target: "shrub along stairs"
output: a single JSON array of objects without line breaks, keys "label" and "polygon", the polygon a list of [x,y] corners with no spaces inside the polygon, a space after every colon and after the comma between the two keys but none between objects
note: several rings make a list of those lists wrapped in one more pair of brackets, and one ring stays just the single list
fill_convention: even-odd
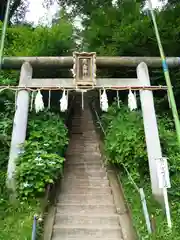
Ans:
[{"label": "shrub along stairs", "polygon": [[96,240],[94,239],[111,240],[133,239],[135,238],[124,237],[120,221],[120,217],[115,206],[112,192],[107,175],[107,171],[103,165],[97,137],[90,110],[85,102],[85,110],[81,112],[81,100],[77,97],[74,108],[74,113],[72,118],[71,135],[70,141],[67,152],[66,157],[65,169],[63,178],[61,182],[60,192],[57,198],[55,215],[51,238],[53,240],[63,240],[67,239],[82,240]]}]

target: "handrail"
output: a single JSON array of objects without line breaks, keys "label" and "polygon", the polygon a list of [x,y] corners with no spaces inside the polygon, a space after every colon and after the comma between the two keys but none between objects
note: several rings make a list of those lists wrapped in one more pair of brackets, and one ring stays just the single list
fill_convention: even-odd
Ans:
[{"label": "handrail", "polygon": [[31,237],[32,240],[36,240],[37,228],[37,216],[35,215],[33,219],[32,233],[32,239]]},{"label": "handrail", "polygon": [[37,236],[37,228],[38,224],[41,224],[43,219],[43,215],[48,204],[49,195],[50,193],[52,184],[48,184],[45,192],[45,197],[44,197],[42,202],[41,204],[42,208],[41,206],[41,211],[39,215],[38,217],[38,215],[34,215],[33,220],[32,231],[32,235],[31,240],[36,240]]},{"label": "handrail", "polygon": [[97,120],[98,123],[104,135],[106,135],[106,133],[102,124],[99,116],[94,106],[93,107],[93,102],[92,105],[91,105],[93,110],[95,113]]},{"label": "handrail", "polygon": [[67,120],[69,117],[70,113],[73,106],[74,101],[75,97],[74,95],[73,98],[70,103],[70,106],[67,113]]}]

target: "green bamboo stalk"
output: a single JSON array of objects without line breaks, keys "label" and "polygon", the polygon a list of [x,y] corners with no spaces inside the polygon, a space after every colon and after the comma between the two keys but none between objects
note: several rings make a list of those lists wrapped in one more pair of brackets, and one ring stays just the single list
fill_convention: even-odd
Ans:
[{"label": "green bamboo stalk", "polygon": [[179,144],[180,146],[180,123],[177,108],[173,91],[170,76],[168,66],[167,64],[165,55],[161,41],[159,32],[157,24],[156,19],[153,8],[152,9],[152,4],[151,0],[148,0],[149,4],[149,6],[153,23],[156,37],[159,49],[162,62],[163,70],[167,86],[168,90],[169,100],[170,98],[170,103],[174,120],[175,124],[176,131]]},{"label": "green bamboo stalk", "polygon": [[5,16],[3,26],[1,38],[0,47],[0,68],[1,70],[2,63],[2,59],[4,51],[5,38],[6,34],[6,33],[8,22],[10,8],[10,4],[11,0],[8,0],[7,3]]}]

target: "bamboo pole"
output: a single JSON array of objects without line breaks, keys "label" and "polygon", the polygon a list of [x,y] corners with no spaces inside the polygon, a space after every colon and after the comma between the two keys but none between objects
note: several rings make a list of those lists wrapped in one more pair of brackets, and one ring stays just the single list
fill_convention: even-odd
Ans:
[{"label": "bamboo pole", "polygon": [[152,4],[151,0],[148,0],[149,4],[149,6],[153,23],[154,27],[154,29],[158,45],[161,58],[161,60],[163,68],[165,78],[168,89],[168,93],[173,116],[174,119],[177,136],[177,138],[180,146],[180,123],[177,109],[174,95],[172,87],[171,82],[170,76],[168,68],[168,63],[165,56],[164,50],[162,45],[160,36],[158,28],[156,21],[156,20],[153,8],[152,9]]},{"label": "bamboo pole", "polygon": [[[4,57],[2,60],[2,68],[7,69],[20,69],[23,63],[25,62],[29,62],[32,66],[34,68],[57,68],[61,67],[70,68],[73,66],[73,57],[69,56],[64,56],[66,57],[61,56],[63,57]],[[162,62],[160,57],[127,57],[110,57],[98,56],[97,59],[96,63],[99,68],[104,67],[136,67],[142,62],[146,63],[149,67],[154,67],[154,68],[162,66]],[[169,57],[165,59],[169,67],[179,67],[180,65],[180,57]]]},{"label": "bamboo pole", "polygon": [[7,3],[6,11],[5,16],[3,27],[2,32],[0,44],[0,68],[1,70],[2,56],[3,58],[4,49],[5,39],[6,33],[8,22],[9,15],[10,5],[11,0],[8,0]]}]

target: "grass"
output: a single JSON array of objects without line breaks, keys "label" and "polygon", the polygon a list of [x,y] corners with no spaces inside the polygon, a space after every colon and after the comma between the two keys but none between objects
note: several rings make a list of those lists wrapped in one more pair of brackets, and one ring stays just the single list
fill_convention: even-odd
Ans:
[{"label": "grass", "polygon": [[15,207],[5,203],[6,204],[1,204],[0,209],[0,240],[29,240],[31,239],[32,229],[33,217],[36,212],[37,214],[37,208],[35,205],[23,204]]},{"label": "grass", "polygon": [[134,226],[140,239],[155,240],[180,240],[180,202],[176,199],[170,198],[170,202],[172,218],[173,226],[172,230],[170,231],[167,226],[166,217],[164,212],[162,209],[153,198],[151,192],[150,179],[142,180],[142,184],[146,197],[149,215],[153,217],[153,225],[156,231],[150,236],[147,231],[146,225],[143,213],[139,194],[135,188],[132,184],[127,175],[121,174],[120,176],[121,182],[123,186],[126,199],[129,204],[130,209],[131,209]]},{"label": "grass", "polygon": [[12,205],[9,203],[7,194],[5,190],[5,174],[1,170],[0,175],[0,227],[0,240],[31,240],[32,229],[33,219],[34,214],[38,214],[40,210],[40,206],[37,202],[23,203],[17,203],[16,205]]}]

